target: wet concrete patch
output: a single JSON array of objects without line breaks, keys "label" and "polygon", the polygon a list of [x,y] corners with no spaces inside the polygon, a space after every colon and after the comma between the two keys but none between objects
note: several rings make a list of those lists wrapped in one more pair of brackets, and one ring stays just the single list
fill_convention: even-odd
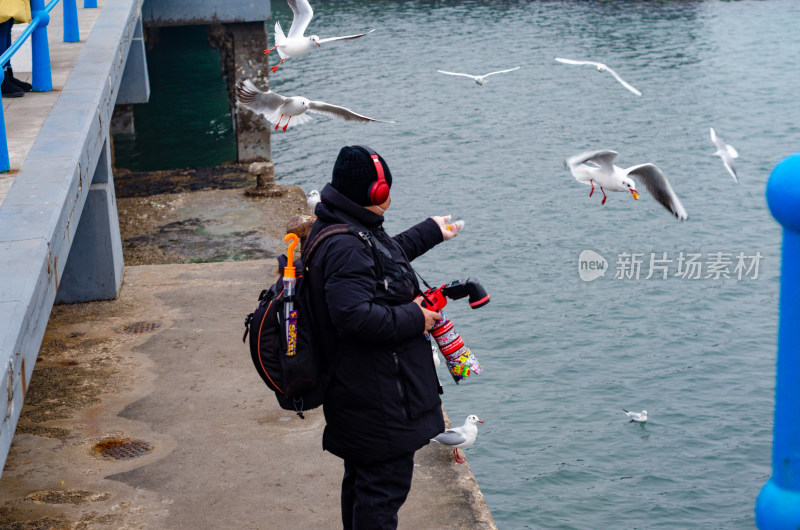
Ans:
[{"label": "wet concrete patch", "polygon": [[70,435],[68,429],[46,425],[47,422],[71,417],[75,411],[98,403],[100,395],[116,387],[119,383],[115,377],[117,369],[112,367],[115,356],[102,339],[79,336],[50,339],[44,342],[25,398],[25,405],[16,430],[16,434],[28,434],[50,438],[65,439]]},{"label": "wet concrete patch", "polygon": [[246,197],[242,190],[220,190],[117,199],[125,265],[154,264],[220,262],[272,258],[285,252],[284,236],[287,221],[297,215],[307,212],[305,193],[299,187],[286,186],[282,195],[277,197],[257,198]]},{"label": "wet concrete patch", "polygon": [[[47,530],[59,528],[63,528],[63,524],[65,523],[65,519],[61,517],[44,517],[31,520],[3,523],[2,530]],[[5,520],[9,519],[13,511],[8,507],[0,507],[0,520]]]},{"label": "wet concrete patch", "polygon": [[[104,478],[111,472],[118,472],[168,454],[174,444],[167,437],[151,431],[145,426],[117,419],[116,414],[123,404],[148,392],[148,374],[141,367],[146,360],[128,349],[159,334],[120,334],[114,330],[131,322],[143,321],[155,317],[167,330],[173,322],[153,299],[145,303],[136,298],[54,306],[0,483],[0,529],[17,529],[162,528],[157,522],[166,512],[161,499],[152,493],[129,488]],[[92,450],[101,441],[126,438],[146,441],[148,451],[135,459],[102,458]]]},{"label": "wet concrete patch", "polygon": [[107,493],[95,493],[90,491],[80,490],[46,490],[44,491],[37,491],[28,495],[23,499],[27,502],[31,502],[41,504],[71,504],[76,505],[107,500],[111,495]]},{"label": "wet concrete patch", "polygon": [[164,255],[174,255],[177,262],[199,263],[206,262],[237,261],[245,259],[260,259],[269,255],[268,244],[257,230],[218,235],[210,233],[207,227],[216,223],[212,220],[203,221],[199,217],[165,224],[156,228],[154,232],[143,236],[125,239],[124,243],[126,251],[139,253],[142,249],[155,248],[164,251]]},{"label": "wet concrete patch", "polygon": [[131,334],[152,333],[158,331],[162,326],[161,322],[155,321],[139,321],[137,322],[129,323],[115,329],[117,333]]}]

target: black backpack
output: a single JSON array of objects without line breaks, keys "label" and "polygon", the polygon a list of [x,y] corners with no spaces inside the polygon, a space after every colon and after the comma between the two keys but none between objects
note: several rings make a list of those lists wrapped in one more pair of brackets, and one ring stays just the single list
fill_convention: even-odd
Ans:
[{"label": "black backpack", "polygon": [[[339,234],[353,234],[370,246],[375,258],[375,249],[369,232],[356,230],[353,226],[346,224],[334,224],[324,228],[304,244],[301,257],[294,260],[294,267],[297,272],[294,299],[294,308],[297,312],[297,341],[295,354],[289,357],[285,331],[283,271],[288,262],[285,255],[278,257],[278,280],[260,293],[256,310],[246,317],[243,343],[250,336],[250,351],[254,366],[266,385],[274,392],[282,409],[294,411],[303,419],[302,412],[320,406],[323,402],[328,380],[331,372],[322,358],[314,351],[309,294],[303,283],[304,263],[310,263],[313,253],[324,240],[331,236]],[[379,268],[381,263],[376,259]]]}]

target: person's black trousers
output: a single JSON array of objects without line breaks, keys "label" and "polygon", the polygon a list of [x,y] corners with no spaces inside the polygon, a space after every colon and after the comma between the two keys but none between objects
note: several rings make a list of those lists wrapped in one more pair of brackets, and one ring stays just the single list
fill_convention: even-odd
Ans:
[{"label": "person's black trousers", "polygon": [[345,460],[341,499],[343,526],[345,530],[396,529],[398,524],[398,511],[406,499],[411,487],[414,464],[414,452],[397,458],[370,464],[363,464]]},{"label": "person's black trousers", "polygon": [[[12,44],[11,36],[11,32],[14,21],[13,17],[8,19],[8,20],[0,24],[0,54],[4,53]],[[8,61],[2,65],[3,70],[8,66],[10,61]]]}]

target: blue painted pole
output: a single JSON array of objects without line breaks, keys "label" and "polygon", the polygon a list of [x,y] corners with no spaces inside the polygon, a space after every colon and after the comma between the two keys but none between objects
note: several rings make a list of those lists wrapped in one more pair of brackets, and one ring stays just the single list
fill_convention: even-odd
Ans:
[{"label": "blue painted pole", "polygon": [[781,161],[773,170],[767,184],[766,196],[771,213],[783,227],[782,267],[779,307],[780,311],[778,332],[777,365],[772,463],[772,476],[762,489],[756,501],[755,512],[757,526],[763,530],[800,529],[800,180],[800,153],[796,153]]},{"label": "blue painted pole", "polygon": [[[2,104],[0,102],[0,173],[4,173],[10,171],[10,162],[7,142],[5,122]],[[4,78],[4,72],[2,68],[0,68],[0,84]]]},{"label": "blue painted pole", "polygon": [[52,81],[49,48],[47,33],[47,27],[50,19],[49,14],[45,9],[44,0],[31,0],[32,17],[41,20],[31,36],[32,42],[32,82],[33,90],[39,92],[43,92],[52,90]]},{"label": "blue painted pole", "polygon": [[97,0],[84,0],[84,8],[97,8]]},{"label": "blue painted pole", "polygon": [[63,30],[64,34],[63,39],[64,42],[80,42],[77,6],[76,0],[62,0],[64,21]]}]

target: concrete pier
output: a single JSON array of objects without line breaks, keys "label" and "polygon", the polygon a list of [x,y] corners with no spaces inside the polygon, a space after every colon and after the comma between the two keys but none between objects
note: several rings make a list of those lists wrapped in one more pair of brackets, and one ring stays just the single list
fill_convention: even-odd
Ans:
[{"label": "concrete pier", "polygon": [[[255,373],[242,338],[244,316],[255,308],[257,294],[274,273],[274,260],[184,265],[122,267],[109,129],[115,101],[128,105],[146,100],[149,87],[144,60],[142,21],[148,6],[168,6],[169,0],[100,0],[96,9],[84,9],[79,1],[80,43],[62,43],[58,8],[49,24],[54,91],[3,101],[12,171],[0,177],[0,408],[6,411],[0,430],[0,460],[4,461],[0,490],[0,528],[339,528],[339,492],[342,462],[321,450],[322,412],[310,412],[305,422],[281,409]],[[468,465],[456,465],[447,448],[428,446],[419,452],[412,493],[400,514],[402,528],[494,528],[493,521]],[[267,38],[262,24],[249,19],[218,22],[231,39],[236,76],[259,76],[257,64],[238,52]],[[269,143],[253,131],[254,160],[269,158]],[[174,1],[172,6],[196,9],[199,2]],[[109,300],[63,305],[52,304],[104,298]],[[30,81],[30,74],[16,69],[17,77]]]},{"label": "concrete pier", "polygon": [[[84,525],[88,527],[193,529],[207,528],[341,528],[338,494],[343,470],[341,460],[321,450],[322,413],[319,409],[307,413],[305,421],[282,409],[255,372],[246,346],[242,342],[244,316],[254,309],[259,290],[275,272],[274,260],[260,261],[127,267],[118,300],[55,307],[28,393],[29,397],[0,484],[0,523],[62,528]],[[494,528],[494,523],[468,465],[455,464],[450,450],[433,443],[418,451],[412,493],[400,513],[400,528]],[[98,454],[96,446],[112,439],[139,442],[140,456],[119,460]]]}]

